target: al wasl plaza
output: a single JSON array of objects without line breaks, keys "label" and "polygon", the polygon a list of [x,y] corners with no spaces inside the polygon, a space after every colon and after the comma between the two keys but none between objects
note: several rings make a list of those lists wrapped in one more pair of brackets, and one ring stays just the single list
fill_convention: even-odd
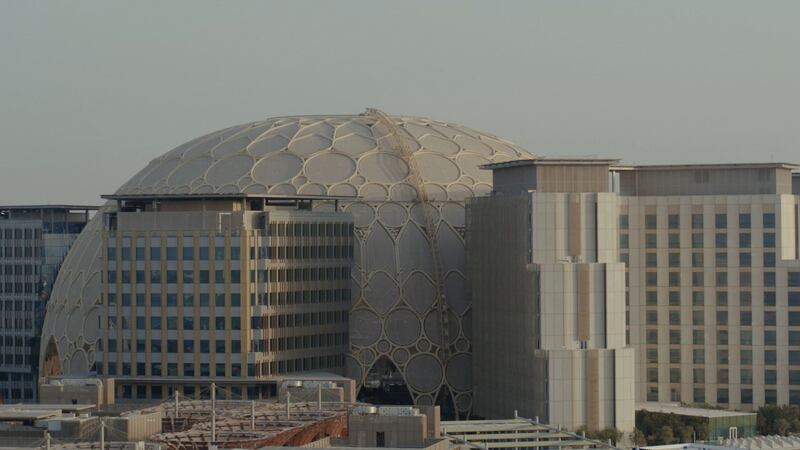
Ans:
[{"label": "al wasl plaza", "polygon": [[632,166],[615,159],[538,156],[500,137],[456,124],[419,117],[392,116],[371,108],[362,114],[278,117],[226,128],[192,140],[151,161],[114,192],[100,193],[105,202],[98,207],[68,205],[0,207],[0,238],[3,329],[0,392],[7,401],[34,402],[47,380],[96,379],[117,402],[207,397],[210,381],[224,390],[221,399],[278,399],[289,381],[300,378],[348,386],[359,402],[437,407],[446,419],[530,417],[563,429],[634,429],[634,411],[663,404],[707,404],[724,410],[753,411],[766,404],[800,405],[800,214],[800,179],[791,163]]}]

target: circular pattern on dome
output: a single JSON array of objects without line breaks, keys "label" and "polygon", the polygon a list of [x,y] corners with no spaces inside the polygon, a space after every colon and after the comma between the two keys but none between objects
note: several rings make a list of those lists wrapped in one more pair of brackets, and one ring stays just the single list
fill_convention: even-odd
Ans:
[{"label": "circular pattern on dome", "polygon": [[458,353],[460,354],[453,355],[447,363],[446,374],[447,381],[450,386],[456,390],[461,391],[469,390],[472,384],[472,376],[471,372],[472,356],[466,353]]},{"label": "circular pattern on dome", "polygon": [[356,197],[358,194],[356,187],[348,184],[339,184],[332,187],[329,191],[329,195],[335,196],[352,197]]},{"label": "circular pattern on dome", "polygon": [[356,134],[351,135],[336,139],[333,145],[334,149],[352,156],[357,156],[367,152],[376,148],[376,143],[374,139],[369,138]]},{"label": "circular pattern on dome", "polygon": [[254,142],[248,146],[247,150],[252,155],[256,157],[260,157],[270,153],[282,150],[287,148],[290,140],[284,136],[280,135],[275,135],[259,141]]},{"label": "circular pattern on dome", "polygon": [[389,340],[396,345],[403,346],[408,346],[420,338],[421,326],[420,321],[416,314],[407,309],[396,309],[390,313],[386,319],[385,328],[386,335]]},{"label": "circular pattern on dome", "polygon": [[332,144],[331,140],[323,136],[313,134],[307,136],[297,137],[291,141],[287,149],[294,154],[299,155],[307,156],[323,150],[329,148]]},{"label": "circular pattern on dome", "polygon": [[407,364],[406,369],[406,381],[410,387],[420,392],[428,393],[437,390],[441,384],[443,373],[441,364],[435,357],[429,354],[419,354],[411,358]]},{"label": "circular pattern on dome", "polygon": [[[439,318],[439,312],[434,310],[429,313],[424,320],[424,328],[426,336],[433,342],[437,344],[441,344],[441,322]],[[447,311],[448,319],[448,332],[450,343],[458,337],[458,326],[459,320],[451,311]]]},{"label": "circular pattern on dome", "polygon": [[373,351],[368,348],[364,348],[359,353],[359,360],[362,364],[367,365],[371,365],[375,359],[375,355]]},{"label": "circular pattern on dome", "polygon": [[271,185],[289,180],[299,173],[303,165],[302,159],[295,155],[287,153],[272,154],[262,159],[255,164],[252,170],[252,177],[257,182],[266,185]]},{"label": "circular pattern on dome", "polygon": [[438,153],[419,152],[414,155],[415,161],[418,167],[421,176],[424,180],[437,183],[449,183],[457,180],[461,175],[458,167],[454,162]]},{"label": "circular pattern on dome", "polygon": [[379,352],[383,353],[387,353],[391,349],[391,345],[388,341],[384,340],[381,340],[377,345],[376,347]]},{"label": "circular pattern on dome", "polygon": [[319,183],[330,184],[343,181],[347,179],[355,172],[356,166],[355,162],[347,156],[337,153],[327,152],[315,156],[306,161],[305,170],[306,175],[310,181]]},{"label": "circular pattern on dome", "polygon": [[385,203],[378,208],[378,215],[382,223],[387,226],[394,227],[401,227],[408,219],[408,213],[404,206],[397,203]]},{"label": "circular pattern on dome", "polygon": [[404,298],[406,302],[419,313],[423,314],[429,310],[434,301],[436,294],[436,288],[430,279],[422,272],[417,271],[413,273],[406,281],[404,285]]},{"label": "circular pattern on dome", "polygon": [[217,162],[209,168],[206,177],[206,181],[213,185],[221,185],[232,182],[249,173],[253,165],[253,158],[246,155],[233,155]]},{"label": "circular pattern on dome", "polygon": [[441,207],[441,212],[443,220],[455,227],[465,227],[465,209],[462,204],[453,202],[448,202]]},{"label": "circular pattern on dome", "polygon": [[488,157],[492,155],[494,151],[490,146],[473,138],[461,135],[463,136],[457,136],[453,139],[466,151],[476,153],[483,156]]},{"label": "circular pattern on dome", "polygon": [[467,175],[477,180],[489,183],[492,183],[492,171],[483,169],[480,166],[491,163],[490,161],[483,157],[471,154],[463,154],[457,158],[458,163],[465,175]]},{"label": "circular pattern on dome", "polygon": [[392,183],[402,181],[408,176],[409,172],[408,166],[400,157],[390,153],[384,152],[376,152],[365,155],[359,159],[359,172],[369,180],[378,183]]},{"label": "circular pattern on dome", "polygon": [[468,393],[462,393],[457,396],[455,402],[456,408],[462,411],[470,411],[472,404],[472,396]]},{"label": "circular pattern on dome", "polygon": [[170,185],[177,186],[187,185],[194,180],[202,176],[211,165],[213,161],[211,157],[202,156],[187,161],[183,163],[175,169],[169,177],[168,182]]},{"label": "circular pattern on dome", "polygon": [[351,325],[350,338],[351,344],[362,347],[371,345],[379,339],[381,332],[381,324],[377,315],[370,311],[365,309],[360,309],[350,312],[350,319]]},{"label": "circular pattern on dome", "polygon": [[408,360],[410,356],[409,351],[403,348],[398,348],[392,353],[392,358],[396,363],[400,365],[404,365]]},{"label": "circular pattern on dome", "polygon": [[346,207],[346,211],[352,213],[354,220],[354,225],[357,227],[367,227],[374,221],[375,215],[373,208],[369,205],[365,203],[357,202],[359,203],[352,203]]},{"label": "circular pattern on dome", "polygon": [[393,279],[386,272],[378,272],[372,276],[368,283],[364,292],[367,301],[375,311],[382,315],[386,313],[397,301],[399,297],[399,289]]},{"label": "circular pattern on dome", "polygon": [[374,201],[383,201],[387,199],[388,193],[387,189],[383,185],[376,183],[370,183],[363,185],[360,189],[360,193],[361,197],[365,200]]}]

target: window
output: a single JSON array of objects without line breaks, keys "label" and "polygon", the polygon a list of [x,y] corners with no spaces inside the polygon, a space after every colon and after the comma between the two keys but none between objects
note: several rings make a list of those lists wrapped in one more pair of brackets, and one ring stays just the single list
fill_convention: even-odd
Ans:
[{"label": "window", "polygon": [[[696,345],[703,345],[704,343],[704,330],[700,329],[697,329],[693,330],[693,344]],[[700,350],[701,354],[702,356],[702,350]]]},{"label": "window", "polygon": [[627,230],[629,227],[629,216],[627,215],[620,215],[619,218],[619,228],[622,229]]},{"label": "window", "polygon": [[680,369],[678,368],[670,368],[670,383],[679,383],[681,382],[681,378]]},{"label": "window", "polygon": [[750,252],[741,252],[739,255],[739,265],[742,267],[751,267],[752,265],[752,257]]},{"label": "window", "polygon": [[726,252],[718,252],[716,253],[715,262],[716,266],[722,268],[727,267],[728,263],[728,256]]},{"label": "window", "polygon": [[[800,312],[796,311],[789,311],[788,313],[788,317],[789,325],[792,326],[800,326]],[[766,311],[765,314],[766,316]]]},{"label": "window", "polygon": [[723,306],[723,307],[728,305],[728,295],[727,291],[717,291],[716,296],[716,302],[717,306]]},{"label": "window", "polygon": [[705,373],[704,369],[700,368],[695,368],[697,369],[693,369],[693,382],[696,383],[701,384],[705,382]]},{"label": "window", "polygon": [[728,331],[726,330],[718,330],[717,333],[717,344],[720,345],[728,345],[729,341],[728,336]]},{"label": "window", "polygon": [[728,315],[727,311],[718,311],[720,310],[716,311],[717,324],[725,326],[728,325]]},{"label": "window", "polygon": [[788,279],[787,278],[788,286],[791,287],[800,287],[800,272],[793,272],[791,271],[787,273]]},{"label": "window", "polygon": [[765,252],[763,255],[763,266],[766,267],[775,267],[776,265],[776,254],[773,252]]},{"label": "window", "polygon": [[723,229],[727,228],[727,215],[725,214],[716,214],[715,217],[715,227],[719,229]]},{"label": "window", "polygon": [[728,369],[719,369],[717,375],[717,383],[720,384],[728,384],[729,382],[729,373]]},{"label": "window", "polygon": [[703,248],[703,234],[701,233],[693,233],[692,236],[692,247],[695,248]]},{"label": "window", "polygon": [[670,325],[680,325],[681,321],[680,311],[678,310],[673,310],[669,311],[669,321]]},{"label": "window", "polygon": [[693,306],[703,306],[704,304],[704,292],[700,291],[696,291],[692,292],[692,302]]},{"label": "window", "polygon": [[725,404],[729,403],[729,394],[728,389],[718,389],[717,394],[717,403]]},{"label": "window", "polygon": [[767,350],[764,352],[764,356],[765,364],[768,365],[776,365],[777,358],[776,355],[776,351],[774,350]]},{"label": "window", "polygon": [[668,247],[672,249],[675,249],[680,248],[680,235],[676,233],[670,233],[668,236]]},{"label": "window", "polygon": [[654,268],[657,267],[657,255],[658,254],[650,252],[652,253],[646,253],[646,267]]},{"label": "window", "polygon": [[703,227],[703,215],[701,214],[692,214],[691,218],[692,222],[692,228],[695,229],[702,229]]},{"label": "window", "polygon": [[694,399],[695,403],[705,403],[705,393],[704,389],[700,388],[695,388],[693,391]]},{"label": "window", "polygon": [[[776,331],[772,330],[765,330],[764,333],[764,345],[768,346],[772,346],[776,345]],[[793,332],[790,332],[790,342],[791,340],[791,333]],[[800,339],[800,336],[798,336],[798,339]]]},{"label": "window", "polygon": [[655,291],[648,291],[645,293],[646,305],[651,306],[657,305],[657,292]]},{"label": "window", "polygon": [[380,431],[382,432],[376,432],[376,440],[375,438],[376,443],[376,447],[385,447],[385,432]]},{"label": "window", "polygon": [[752,334],[752,330],[741,330],[740,333],[740,345],[745,346],[752,346],[753,340]]},{"label": "window", "polygon": [[751,349],[745,349],[740,351],[740,363],[743,365],[752,365],[753,362],[752,351]]},{"label": "window", "polygon": [[658,277],[656,272],[647,272],[645,276],[646,286],[653,287],[657,286],[658,284]]},{"label": "window", "polygon": [[657,383],[658,381],[658,369],[656,368],[647,368],[647,381],[651,383]]},{"label": "window", "polygon": [[750,291],[740,291],[740,297],[739,302],[740,306],[745,307],[751,306],[752,302],[752,292]]},{"label": "window", "polygon": [[750,248],[751,246],[751,234],[749,233],[739,233],[739,247],[742,248]]},{"label": "window", "polygon": [[716,287],[727,287],[728,285],[728,276],[727,272],[716,272]]},{"label": "window", "polygon": [[658,322],[657,317],[657,312],[654,310],[649,310],[647,311],[646,312],[646,324],[649,325],[657,325]]},{"label": "window", "polygon": [[655,214],[646,214],[645,217],[645,228],[648,229],[656,229],[657,222],[657,218]]},{"label": "window", "polygon": [[681,337],[680,330],[670,330],[669,333],[669,343],[672,345],[679,345],[681,342]]},{"label": "window", "polygon": [[765,384],[769,385],[773,385],[777,384],[777,374],[776,370],[772,369],[766,369],[764,372],[764,380]]},{"label": "window", "polygon": [[763,228],[775,228],[775,213],[763,213]]},{"label": "window", "polygon": [[696,311],[692,311],[692,321],[693,325],[703,325],[704,323],[704,311],[700,310],[694,310]]},{"label": "window", "polygon": [[792,292],[788,292],[788,306],[792,307],[796,307],[800,306],[800,291],[796,291]]},{"label": "window", "polygon": [[725,248],[728,246],[727,243],[727,234],[725,233],[716,233],[715,238],[715,244],[716,248]]},{"label": "window", "polygon": [[751,215],[748,213],[740,213],[739,216],[739,228],[751,228]]},{"label": "window", "polygon": [[767,326],[776,326],[776,312],[774,311],[765,311],[764,314],[764,325]]},{"label": "window", "polygon": [[800,345],[800,331],[789,331],[788,336],[788,341],[789,345]]},{"label": "window", "polygon": [[702,272],[693,272],[692,275],[692,286],[697,287],[703,287],[704,283],[704,273]]},{"label": "window", "polygon": [[646,248],[657,248],[657,235],[653,233],[647,233],[645,237],[645,242]]},{"label": "window", "polygon": [[680,282],[680,272],[669,272],[668,277],[669,286],[672,287],[680,287],[681,283]]},{"label": "window", "polygon": [[669,267],[674,268],[680,267],[680,254],[678,253],[673,252],[669,254],[668,258],[669,262]]},{"label": "window", "polygon": [[669,214],[668,217],[668,228],[671,229],[679,229],[680,225],[679,215],[677,214]]},{"label": "window", "polygon": [[740,325],[745,326],[752,326],[752,312],[750,311],[740,311]]},{"label": "window", "polygon": [[627,234],[621,234],[620,237],[620,247],[621,249],[625,249],[629,248],[629,235]]},{"label": "window", "polygon": [[746,388],[741,390],[741,403],[744,404],[752,404],[753,402],[753,390],[749,388]]},{"label": "window", "polygon": [[777,404],[777,391],[774,389],[766,389],[765,392],[765,403],[768,404],[772,405]]},{"label": "window", "polygon": [[693,363],[696,364],[704,364],[705,360],[704,355],[704,350],[702,349],[694,349],[693,352]]},{"label": "window", "polygon": [[702,252],[696,252],[692,253],[692,267],[697,268],[702,268],[704,265],[704,256]]},{"label": "window", "polygon": [[775,248],[776,246],[776,235],[773,231],[769,233],[764,233],[763,242],[763,247],[766,248]]}]

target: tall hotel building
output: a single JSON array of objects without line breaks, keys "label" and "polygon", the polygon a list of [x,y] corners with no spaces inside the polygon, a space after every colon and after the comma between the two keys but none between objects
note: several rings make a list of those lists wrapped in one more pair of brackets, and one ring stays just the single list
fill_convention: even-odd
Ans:
[{"label": "tall hotel building", "polygon": [[0,399],[9,402],[33,402],[37,400],[37,380],[39,373],[39,360],[40,338],[46,305],[60,266],[71,246],[88,221],[95,207],[74,205],[19,205],[15,206],[0,206]]},{"label": "tall hotel building", "polygon": [[[635,398],[637,402],[678,402],[713,405],[729,409],[753,410],[764,404],[800,404],[800,266],[798,248],[798,177],[792,178],[793,165],[779,163],[622,167],[603,160],[561,160],[537,159],[494,165],[494,194],[472,201],[468,217],[468,242],[474,313],[475,412],[491,415],[504,414],[530,401],[541,401],[545,409],[538,412],[552,423],[571,426],[577,417],[591,427],[603,426],[602,411],[612,412],[612,402],[601,402],[610,392],[596,387],[598,379],[607,376],[606,390],[620,385],[621,372],[603,372],[603,365],[575,355],[580,352],[620,351],[626,344],[635,350]],[[615,331],[624,329],[615,318],[614,277],[617,267],[624,271],[625,339],[616,339]],[[572,351],[572,371],[562,371],[554,355]],[[558,403],[573,400],[571,417],[560,416]],[[604,280],[593,272],[601,265],[605,278],[605,298],[597,299]],[[572,382],[573,392],[560,388]],[[591,320],[602,312],[603,320]]]},{"label": "tall hotel building", "polygon": [[301,372],[343,373],[345,355],[348,350],[348,311],[350,303],[350,271],[353,255],[353,225],[351,215],[329,207],[329,212],[311,211],[312,202],[325,201],[333,205],[339,202],[331,197],[200,194],[167,196],[114,195],[105,197],[117,202],[116,212],[106,212],[103,238],[105,250],[103,254],[105,311],[97,372],[115,379],[118,397],[125,399],[165,398],[177,390],[186,396],[199,396],[213,380],[232,398],[262,398],[276,395],[276,384],[284,375]]},{"label": "tall hotel building", "polygon": [[751,410],[765,404],[800,404],[800,264],[798,260],[798,198],[792,191],[792,165],[772,163],[731,165],[653,166],[618,168],[621,205],[619,220],[621,257],[628,267],[629,343],[637,349],[636,396],[639,401],[706,403],[732,409]]}]

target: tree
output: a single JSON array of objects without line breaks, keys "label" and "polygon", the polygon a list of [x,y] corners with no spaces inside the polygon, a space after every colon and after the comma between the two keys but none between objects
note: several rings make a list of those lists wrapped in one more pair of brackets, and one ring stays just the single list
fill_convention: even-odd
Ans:
[{"label": "tree", "polygon": [[636,446],[644,446],[648,444],[647,440],[643,432],[639,428],[635,428],[630,434],[629,437],[632,444]]},{"label": "tree", "polygon": [[675,443],[675,440],[673,430],[669,425],[664,425],[658,430],[657,437],[658,441],[663,444],[671,444]]}]

